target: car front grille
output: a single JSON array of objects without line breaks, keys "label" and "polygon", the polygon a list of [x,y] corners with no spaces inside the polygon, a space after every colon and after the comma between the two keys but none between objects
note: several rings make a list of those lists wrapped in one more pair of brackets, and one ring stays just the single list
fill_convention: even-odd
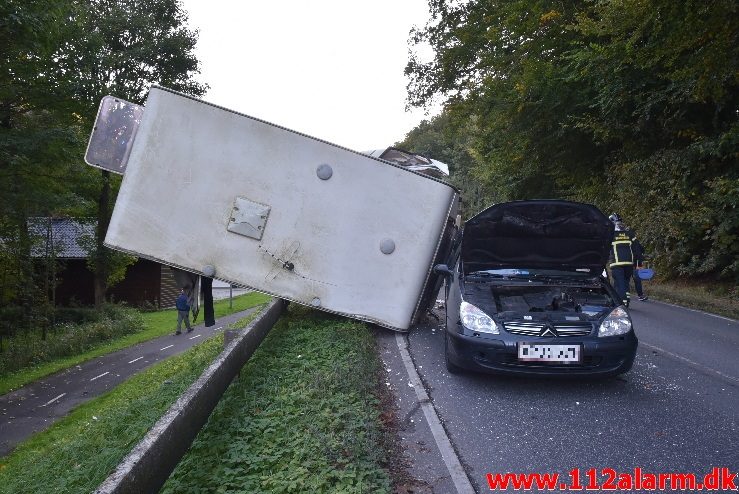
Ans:
[{"label": "car front grille", "polygon": [[504,322],[503,325],[505,330],[511,333],[529,336],[538,336],[544,328],[545,324],[541,323],[525,322]]},{"label": "car front grille", "polygon": [[[592,330],[592,324],[588,322],[564,322],[560,323],[552,323],[551,326],[559,337],[582,336],[589,335]],[[509,333],[527,336],[540,336],[547,324],[540,322],[533,322],[515,321],[513,322],[507,322],[503,323],[504,329]]]},{"label": "car front grille", "polygon": [[559,336],[582,336],[589,335],[592,330],[592,324],[587,322],[568,322],[566,323],[555,323],[554,328]]}]

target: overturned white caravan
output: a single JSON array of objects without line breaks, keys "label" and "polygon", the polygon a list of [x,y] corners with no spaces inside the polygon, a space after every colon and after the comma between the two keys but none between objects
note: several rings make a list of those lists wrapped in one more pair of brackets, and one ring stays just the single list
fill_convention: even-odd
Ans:
[{"label": "overturned white caravan", "polygon": [[407,330],[435,299],[441,281],[431,268],[447,256],[457,212],[458,193],[451,185],[437,178],[394,163],[354,151],[160,87],[152,87],[144,108],[109,96],[103,100],[85,158],[88,164],[124,175],[105,241],[106,246],[197,274],[248,287],[298,303],[399,330]]}]

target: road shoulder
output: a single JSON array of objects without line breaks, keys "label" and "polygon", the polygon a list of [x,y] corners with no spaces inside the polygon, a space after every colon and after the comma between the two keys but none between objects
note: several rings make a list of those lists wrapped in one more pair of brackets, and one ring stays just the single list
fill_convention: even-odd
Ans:
[{"label": "road shoulder", "polygon": [[[420,399],[416,387],[423,386],[417,374],[409,376],[398,342],[398,338],[407,346],[407,336],[389,330],[377,329],[378,351],[383,363],[386,377],[385,385],[394,397],[393,409],[385,412],[394,415],[394,422],[403,461],[406,474],[396,487],[396,492],[404,494],[452,493],[459,492],[454,479],[437,444],[437,440],[427,418],[428,411],[423,408],[428,407],[433,411],[433,406],[428,399]],[[422,389],[421,396],[426,396],[426,390]],[[447,454],[456,455],[452,449]]]}]

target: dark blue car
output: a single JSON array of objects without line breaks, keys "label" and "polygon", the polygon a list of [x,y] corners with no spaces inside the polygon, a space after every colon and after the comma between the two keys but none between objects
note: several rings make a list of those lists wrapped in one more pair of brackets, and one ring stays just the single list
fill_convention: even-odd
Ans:
[{"label": "dark blue car", "polygon": [[556,200],[530,200],[496,204],[468,220],[456,238],[447,264],[436,265],[435,271],[446,276],[446,334],[445,357],[448,370],[454,373],[467,369],[497,373],[540,375],[617,375],[628,371],[632,366],[638,344],[628,312],[603,274],[609,253],[614,226],[601,211],[592,205]]}]

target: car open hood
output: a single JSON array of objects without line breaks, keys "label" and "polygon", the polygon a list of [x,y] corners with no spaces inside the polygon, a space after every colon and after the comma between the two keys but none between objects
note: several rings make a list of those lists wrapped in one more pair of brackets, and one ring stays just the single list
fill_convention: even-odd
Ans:
[{"label": "car open hood", "polygon": [[602,272],[607,261],[614,227],[605,215],[593,205],[557,200],[529,200],[496,204],[481,212],[466,222],[463,233],[461,257],[465,273],[489,269],[512,268],[533,268],[567,270],[588,270],[593,274]]}]

